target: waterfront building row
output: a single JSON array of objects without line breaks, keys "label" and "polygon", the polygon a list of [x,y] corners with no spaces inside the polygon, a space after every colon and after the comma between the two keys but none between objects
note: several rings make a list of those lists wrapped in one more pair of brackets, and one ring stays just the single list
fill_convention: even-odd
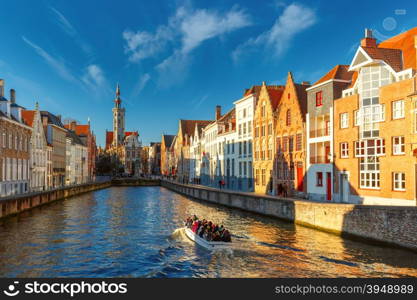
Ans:
[{"label": "waterfront building row", "polygon": [[50,189],[67,185],[84,183],[93,180],[95,176],[96,143],[94,134],[91,129],[89,121],[87,125],[79,125],[72,121],[70,125],[63,125],[61,118],[47,111],[41,111],[37,102],[34,110],[29,110],[17,104],[15,90],[11,88],[9,100],[4,95],[5,81],[0,78],[0,197]]},{"label": "waterfront building row", "polygon": [[349,64],[338,64],[333,67],[313,84],[304,81],[297,83],[290,71],[284,85],[269,85],[264,82],[245,91],[242,98],[234,102],[232,109],[222,115],[220,106],[216,107],[214,120],[180,120],[177,135],[163,135],[161,143],[161,173],[184,183],[195,183],[219,187],[221,182],[228,189],[291,197],[302,197],[315,201],[391,205],[416,205],[417,190],[417,75],[417,28],[413,28],[378,44],[371,30],[367,30]]}]

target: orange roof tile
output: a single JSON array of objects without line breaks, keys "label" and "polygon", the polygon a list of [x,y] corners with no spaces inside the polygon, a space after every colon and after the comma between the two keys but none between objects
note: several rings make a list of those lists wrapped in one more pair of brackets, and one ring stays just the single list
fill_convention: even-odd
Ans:
[{"label": "orange roof tile", "polygon": [[388,64],[397,72],[402,70],[403,69],[402,58],[402,51],[399,49],[382,48],[379,44],[377,48],[373,47],[362,47],[369,56],[374,59],[377,59],[385,61]]},{"label": "orange roof tile", "polygon": [[35,115],[35,111],[31,110],[22,110],[22,118],[23,120],[28,126],[33,127],[33,122]]},{"label": "orange roof tile", "polygon": [[273,111],[275,111],[278,106],[279,102],[280,103],[282,95],[285,89],[285,86],[278,85],[280,86],[272,85],[271,85],[266,86],[269,95],[270,101]]},{"label": "orange roof tile", "polygon": [[354,72],[350,71],[350,73],[348,70],[349,66],[347,65],[337,65],[334,67],[314,84],[315,85],[325,82],[331,79],[350,80],[351,80]]},{"label": "orange roof tile", "polygon": [[104,148],[108,149],[111,145],[113,141],[113,131],[106,131],[106,147]]},{"label": "orange roof tile", "polygon": [[415,38],[417,34],[417,27],[416,27],[409,30],[398,35],[388,39],[380,43],[379,47],[385,48],[398,49],[402,49],[403,61],[403,65],[404,69],[411,68],[417,69],[416,57]]},{"label": "orange roof tile", "polygon": [[85,135],[87,136],[89,134],[90,130],[90,126],[88,125],[76,125],[75,131],[77,135]]},{"label": "orange roof tile", "polygon": [[250,88],[245,90],[244,95],[244,97],[248,96],[252,94],[259,94],[260,91],[262,86],[258,85],[255,85]]},{"label": "orange roof tile", "polygon": [[354,85],[356,81],[358,76],[358,72],[356,71],[354,71],[352,75],[351,83],[349,87],[350,88],[352,88]]},{"label": "orange roof tile", "polygon": [[196,123],[197,124],[205,126],[209,124],[214,121],[206,120],[180,120],[181,127],[182,129],[182,133],[183,135],[187,134],[191,137],[194,133]]}]

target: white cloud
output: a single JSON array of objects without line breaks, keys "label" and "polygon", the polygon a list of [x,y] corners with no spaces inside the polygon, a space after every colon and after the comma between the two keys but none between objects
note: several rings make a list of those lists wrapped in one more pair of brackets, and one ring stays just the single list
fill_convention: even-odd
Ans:
[{"label": "white cloud", "polygon": [[77,79],[75,78],[67,67],[64,61],[51,55],[43,49],[29,40],[24,36],[22,36],[23,41],[35,50],[36,53],[44,59],[47,64],[51,67],[63,78],[69,81],[73,82],[77,82]]},{"label": "white cloud", "polygon": [[50,9],[55,15],[57,19],[59,25],[62,29],[65,32],[71,37],[75,40],[75,41],[86,54],[92,54],[92,51],[91,46],[82,40],[79,34],[75,28],[69,21],[61,12],[56,9],[52,7],[50,7]]},{"label": "white cloud", "polygon": [[183,6],[177,9],[175,14],[169,18],[166,25],[159,26],[154,33],[143,31],[134,32],[130,30],[125,30],[123,34],[125,52],[131,62],[138,62],[144,59],[153,57],[157,58],[163,51],[172,53],[155,67],[160,76],[159,81],[160,85],[169,85],[175,82],[180,82],[186,75],[187,68],[189,64],[189,55],[192,51],[200,46],[204,41],[218,37],[244,27],[252,24],[249,15],[243,10],[233,7],[230,11],[223,13],[214,10],[200,9],[193,9]]},{"label": "white cloud", "polygon": [[253,51],[265,47],[273,51],[273,55],[276,57],[284,53],[290,46],[291,42],[295,35],[315,24],[317,20],[315,12],[310,8],[297,4],[291,4],[285,8],[282,14],[277,19],[274,25],[267,31],[254,38],[250,39],[244,43],[238,46],[232,54],[232,58],[236,61],[247,52]]},{"label": "white cloud", "polygon": [[215,11],[211,11],[203,9],[187,12],[186,10],[181,16],[180,28],[182,35],[182,52],[187,53],[198,47],[204,41],[233,31],[240,28],[245,27],[251,24],[249,16],[243,11],[233,7],[232,10],[223,15]]},{"label": "white cloud", "polygon": [[165,26],[160,26],[157,30],[155,34],[150,33],[143,31],[134,32],[130,30],[125,30],[123,33],[123,37],[126,43],[125,49],[125,53],[129,54],[129,60],[132,62],[138,62],[143,59],[154,56],[162,51],[166,45],[171,39],[171,32],[169,28]]},{"label": "white cloud", "polygon": [[106,84],[106,80],[104,74],[102,70],[99,66],[95,64],[90,64],[92,65],[87,66],[84,76],[82,77],[82,81],[89,87],[93,89],[96,89]]},{"label": "white cloud", "polygon": [[143,89],[144,89],[151,77],[148,73],[146,73],[142,75],[134,86],[132,94],[130,98],[134,98],[138,96]]}]

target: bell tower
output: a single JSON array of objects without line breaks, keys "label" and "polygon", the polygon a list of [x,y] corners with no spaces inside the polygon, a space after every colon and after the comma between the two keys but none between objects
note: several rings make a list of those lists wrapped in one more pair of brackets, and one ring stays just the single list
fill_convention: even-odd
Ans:
[{"label": "bell tower", "polygon": [[116,91],[115,105],[113,109],[112,108],[113,114],[113,146],[118,146],[122,144],[125,133],[125,108],[122,108],[121,106],[120,89],[119,84],[117,84]]}]

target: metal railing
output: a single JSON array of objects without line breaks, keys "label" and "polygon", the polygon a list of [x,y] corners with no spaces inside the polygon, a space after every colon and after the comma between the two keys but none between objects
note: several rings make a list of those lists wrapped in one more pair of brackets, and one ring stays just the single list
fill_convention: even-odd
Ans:
[{"label": "metal railing", "polygon": [[330,129],[326,128],[322,128],[318,129],[310,130],[310,138],[315,138],[319,137],[328,136],[330,135]]}]

